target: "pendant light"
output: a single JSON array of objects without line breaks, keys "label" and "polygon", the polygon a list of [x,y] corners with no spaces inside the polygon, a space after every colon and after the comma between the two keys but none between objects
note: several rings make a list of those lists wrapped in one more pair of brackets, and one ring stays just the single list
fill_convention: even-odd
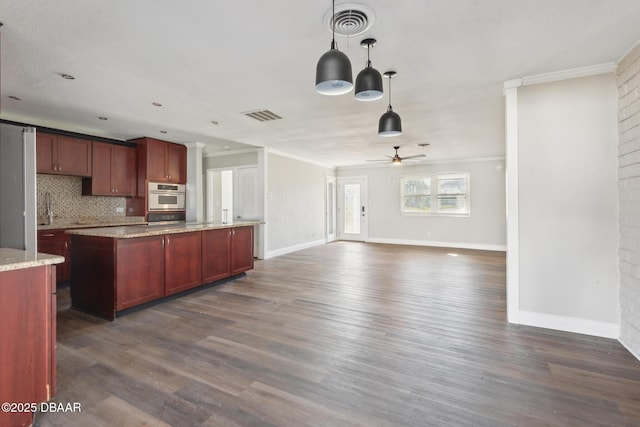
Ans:
[{"label": "pendant light", "polygon": [[391,104],[391,80],[397,73],[394,71],[388,71],[383,74],[384,76],[389,79],[389,103],[387,112],[382,115],[379,120],[378,136],[388,137],[400,135],[402,133],[401,120],[399,115],[393,111]]},{"label": "pendant light", "polygon": [[352,68],[348,57],[343,53],[337,50],[335,39],[335,0],[333,0],[332,17],[332,38],[331,47],[329,51],[322,55],[317,64],[316,71],[316,91],[321,94],[326,95],[340,95],[348,93],[353,87]]},{"label": "pendant light", "polygon": [[366,47],[367,49],[367,60],[366,67],[357,75],[355,86],[355,99],[361,101],[372,101],[380,99],[383,97],[383,87],[382,78],[379,72],[374,68],[372,66],[369,55],[371,46],[372,47],[378,42],[372,38],[368,38],[361,41],[361,46]]}]

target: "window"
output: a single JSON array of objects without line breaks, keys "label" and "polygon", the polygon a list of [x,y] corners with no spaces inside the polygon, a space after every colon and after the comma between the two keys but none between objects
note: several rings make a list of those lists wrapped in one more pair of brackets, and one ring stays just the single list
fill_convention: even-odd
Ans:
[{"label": "window", "polygon": [[435,175],[428,174],[404,176],[401,180],[401,210],[402,214],[424,215],[469,216],[470,212],[469,193],[469,173],[448,173]]}]

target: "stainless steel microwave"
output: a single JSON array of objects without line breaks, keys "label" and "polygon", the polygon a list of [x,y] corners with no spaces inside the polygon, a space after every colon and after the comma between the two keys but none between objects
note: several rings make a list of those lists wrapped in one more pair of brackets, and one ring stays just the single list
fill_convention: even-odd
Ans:
[{"label": "stainless steel microwave", "polygon": [[148,185],[148,211],[185,211],[185,200],[186,188],[184,184],[157,183],[149,182]]}]

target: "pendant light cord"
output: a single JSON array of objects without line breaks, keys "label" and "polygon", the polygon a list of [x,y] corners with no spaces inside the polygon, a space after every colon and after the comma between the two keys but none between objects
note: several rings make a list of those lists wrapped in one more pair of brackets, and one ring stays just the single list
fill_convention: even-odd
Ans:
[{"label": "pendant light cord", "polygon": [[389,103],[387,112],[388,111],[392,111],[391,100],[391,82],[392,76],[389,76],[388,81],[389,79]]},{"label": "pendant light cord", "polygon": [[332,25],[332,36],[331,49],[337,49],[337,48],[335,40],[335,0],[333,0],[332,5],[332,15],[331,19]]}]

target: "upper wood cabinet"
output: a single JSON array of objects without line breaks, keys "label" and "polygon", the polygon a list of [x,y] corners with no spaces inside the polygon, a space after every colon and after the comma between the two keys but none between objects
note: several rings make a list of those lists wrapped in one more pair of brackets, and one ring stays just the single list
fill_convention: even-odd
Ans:
[{"label": "upper wood cabinet", "polygon": [[144,176],[139,176],[139,180],[145,180],[155,182],[165,182],[186,184],[187,151],[185,146],[151,138],[141,138],[130,141],[138,144],[139,148],[138,173]]},{"label": "upper wood cabinet", "polygon": [[90,177],[92,173],[92,142],[89,140],[73,137],[36,132],[36,153],[37,173]]},{"label": "upper wood cabinet", "polygon": [[118,196],[136,196],[136,149],[112,144],[97,142],[93,142],[92,167],[92,178],[83,179],[83,195]]}]

